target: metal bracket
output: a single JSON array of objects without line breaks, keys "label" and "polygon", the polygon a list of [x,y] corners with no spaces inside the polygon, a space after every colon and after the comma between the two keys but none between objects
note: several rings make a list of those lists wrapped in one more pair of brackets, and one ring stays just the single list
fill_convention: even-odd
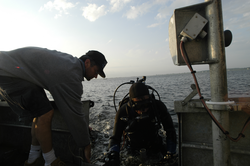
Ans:
[{"label": "metal bracket", "polygon": [[[208,104],[207,107],[211,110],[219,110],[236,111],[244,111],[248,114],[250,115],[250,103],[248,102],[242,102],[236,101],[238,102],[232,101],[231,103],[225,104],[227,105],[222,105],[221,104],[220,108],[215,107],[218,105]],[[204,108],[203,104],[198,100],[193,100],[195,101],[191,101],[188,103],[188,107],[191,108]],[[222,109],[221,107],[222,106],[224,107]],[[206,102],[207,104],[207,101]]]},{"label": "metal bracket", "polygon": [[181,102],[183,106],[187,104],[197,93],[198,95],[198,92],[196,88],[195,84],[191,84],[191,88],[194,90]]}]

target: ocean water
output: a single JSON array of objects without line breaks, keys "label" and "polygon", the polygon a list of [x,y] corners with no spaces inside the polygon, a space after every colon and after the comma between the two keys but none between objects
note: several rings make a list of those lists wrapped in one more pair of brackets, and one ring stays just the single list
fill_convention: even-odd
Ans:
[{"label": "ocean water", "polygon": [[[90,100],[94,101],[95,105],[94,107],[90,109],[90,113],[94,117],[90,116],[90,120],[96,116],[102,116],[102,114],[109,114],[115,116],[116,111],[114,105],[113,99],[116,88],[122,84],[128,82],[137,80],[142,78],[141,76],[136,77],[124,77],[118,78],[96,79],[89,81],[83,81],[83,91],[82,100]],[[146,84],[150,86],[156,90],[159,94],[164,104],[168,107],[169,111],[174,110],[174,100],[182,100],[193,91],[190,86],[195,83],[192,76],[190,73],[182,73],[180,74],[173,74],[150,76],[146,76]],[[227,72],[228,94],[229,97],[236,96],[250,96],[250,70],[230,70]],[[204,71],[202,72],[197,72],[196,75],[199,85],[202,94],[204,98],[211,98],[210,89],[210,75],[209,71]],[[115,98],[115,103],[118,108],[118,103],[129,91],[131,84],[125,84],[120,87],[116,93]],[[198,98],[198,95],[194,97],[194,98]]]},{"label": "ocean water", "polygon": [[[95,143],[92,150],[92,160],[98,164],[97,160],[107,151],[108,146],[109,138],[112,134],[113,126],[116,112],[113,100],[115,91],[121,84],[126,82],[135,81],[142,78],[142,75],[137,77],[124,77],[118,78],[96,79],[89,81],[83,81],[83,88],[84,92],[82,98],[84,100],[89,100],[94,101],[95,105],[90,110],[89,119],[90,117],[90,125],[95,133]],[[177,133],[178,129],[178,119],[176,114],[174,111],[174,100],[182,100],[192,92],[191,84],[194,84],[193,76],[189,73],[182,73],[180,74],[170,74],[164,75],[146,76],[146,84],[152,87],[159,93],[161,100],[167,107],[170,113],[174,123]],[[232,69],[227,71],[228,95],[229,97],[242,96],[246,96],[250,97],[250,70],[244,69],[238,69],[232,70]],[[204,71],[202,72],[197,72],[196,75],[201,91],[203,98],[210,98],[210,75],[209,71]],[[131,84],[125,84],[120,87],[116,93],[115,98],[115,102],[118,110],[118,104],[129,91]],[[198,99],[198,95],[194,97]]]}]

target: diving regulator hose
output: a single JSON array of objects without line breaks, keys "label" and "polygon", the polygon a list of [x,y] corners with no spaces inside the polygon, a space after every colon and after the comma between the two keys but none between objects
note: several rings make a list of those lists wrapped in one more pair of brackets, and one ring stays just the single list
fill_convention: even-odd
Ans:
[{"label": "diving regulator hose", "polygon": [[239,141],[241,137],[245,137],[245,135],[243,133],[245,130],[247,126],[250,122],[250,116],[247,120],[242,129],[237,138],[233,138],[228,134],[230,133],[223,128],[223,127],[214,116],[209,109],[206,104],[202,95],[201,94],[198,82],[197,83],[196,74],[195,76],[196,71],[194,71],[188,57],[187,52],[186,54],[184,44],[187,40],[187,37],[182,37],[180,44],[180,46],[181,54],[186,64],[191,72],[192,75],[194,79],[195,85],[199,95],[200,99],[206,110],[209,115],[214,122],[223,133],[224,134],[232,141],[234,142],[238,142]]}]

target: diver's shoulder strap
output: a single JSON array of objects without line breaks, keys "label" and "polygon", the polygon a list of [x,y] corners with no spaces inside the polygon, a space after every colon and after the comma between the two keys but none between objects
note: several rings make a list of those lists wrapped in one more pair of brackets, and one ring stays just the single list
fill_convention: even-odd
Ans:
[{"label": "diver's shoulder strap", "polygon": [[133,111],[133,107],[132,109],[127,103],[126,110],[126,112],[128,116],[129,119],[133,119],[135,116],[135,111]]},{"label": "diver's shoulder strap", "polygon": [[157,119],[158,123],[162,124],[161,123],[161,120],[159,112],[159,108],[157,104],[156,103],[156,99],[152,99],[152,103],[154,111],[154,114]]}]

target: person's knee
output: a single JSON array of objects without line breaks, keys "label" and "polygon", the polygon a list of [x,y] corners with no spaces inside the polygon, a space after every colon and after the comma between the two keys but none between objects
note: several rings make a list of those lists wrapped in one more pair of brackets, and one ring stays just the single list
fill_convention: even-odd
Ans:
[{"label": "person's knee", "polygon": [[54,113],[54,110],[53,109],[48,112],[42,115],[36,119],[37,126],[38,125],[51,125],[52,118]]}]

